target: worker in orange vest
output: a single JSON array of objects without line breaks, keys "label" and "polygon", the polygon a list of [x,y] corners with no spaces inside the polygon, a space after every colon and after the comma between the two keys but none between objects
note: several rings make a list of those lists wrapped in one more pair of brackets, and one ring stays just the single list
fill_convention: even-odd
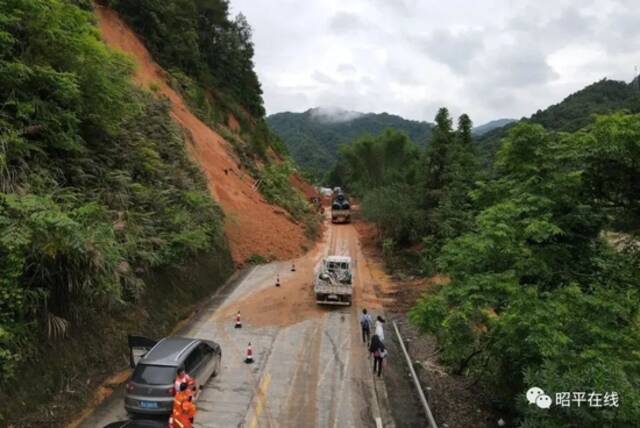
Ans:
[{"label": "worker in orange vest", "polygon": [[169,421],[171,428],[185,428],[183,414],[183,404],[191,399],[192,395],[187,383],[184,382],[179,385],[179,391],[175,394],[173,404],[172,414]]},{"label": "worker in orange vest", "polygon": [[193,396],[191,395],[188,399],[183,402],[181,407],[184,426],[184,428],[192,428],[193,426],[195,415],[197,410],[195,405],[193,402]]},{"label": "worker in orange vest", "polygon": [[192,428],[196,411],[196,407],[193,401],[193,395],[187,395],[189,396],[174,407],[174,411],[170,420],[170,424],[171,428]]}]

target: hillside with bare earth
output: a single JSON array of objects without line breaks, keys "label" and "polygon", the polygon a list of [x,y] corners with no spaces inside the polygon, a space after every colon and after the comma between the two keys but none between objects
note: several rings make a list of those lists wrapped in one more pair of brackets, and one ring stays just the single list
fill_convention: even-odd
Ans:
[{"label": "hillside with bare earth", "polygon": [[[260,89],[250,62],[249,39],[238,45],[236,35],[249,29],[247,22],[235,22],[226,12],[216,16],[218,28],[227,31],[232,43],[224,51],[245,66],[229,87],[201,87],[218,106],[215,117],[203,117],[181,85],[191,76],[167,73],[154,59],[160,58],[114,12],[92,2],[7,0],[0,11],[0,36],[3,45],[0,76],[3,141],[0,145],[0,394],[0,426],[62,426],[98,389],[100,398],[110,393],[107,387],[127,365],[127,334],[164,337],[226,283],[233,271],[250,261],[295,258],[309,247],[319,220],[305,199],[314,190],[295,176],[295,167],[265,130]],[[217,74],[222,82],[239,67],[233,62]],[[206,6],[226,6],[226,2],[207,2]]]},{"label": "hillside with bare earth", "polygon": [[224,226],[228,238],[233,259],[236,264],[242,264],[253,255],[271,256],[280,259],[292,258],[299,254],[306,240],[301,226],[292,220],[282,208],[267,203],[260,193],[254,189],[255,180],[241,169],[239,160],[234,157],[230,143],[204,123],[192,113],[182,97],[167,82],[165,71],[155,62],[140,39],[120,18],[114,11],[104,7],[97,7],[96,11],[103,40],[111,47],[121,51],[132,57],[136,64],[135,75],[136,83],[145,88],[155,87],[158,93],[168,98],[171,103],[171,115],[182,128],[192,144],[188,151],[207,177],[209,190],[217,202],[221,205],[226,216]]}]

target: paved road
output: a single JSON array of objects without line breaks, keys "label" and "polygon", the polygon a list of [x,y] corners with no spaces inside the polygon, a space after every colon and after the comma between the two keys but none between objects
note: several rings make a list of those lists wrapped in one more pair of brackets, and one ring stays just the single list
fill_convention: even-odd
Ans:
[{"label": "paved road", "polygon": [[[325,235],[324,240],[305,256],[295,261],[297,271],[291,272],[291,262],[278,262],[255,267],[239,280],[237,286],[223,298],[222,304],[212,304],[187,328],[185,335],[214,340],[220,343],[223,351],[221,373],[206,384],[198,402],[197,427],[363,427],[376,426],[376,419],[381,417],[365,348],[359,336],[358,312],[361,307],[379,308],[369,267],[360,249],[357,233],[351,225],[332,225]],[[328,253],[350,255],[355,262],[354,285],[354,305],[350,307],[318,307],[314,302],[311,286],[313,270],[322,257]],[[107,401],[84,422],[80,427],[101,427],[113,421],[126,419],[120,392]],[[255,364],[244,364],[244,352],[249,341],[253,347]],[[234,329],[233,316],[239,309],[243,316],[243,329]],[[280,275],[282,286],[275,288],[275,275]]]}]

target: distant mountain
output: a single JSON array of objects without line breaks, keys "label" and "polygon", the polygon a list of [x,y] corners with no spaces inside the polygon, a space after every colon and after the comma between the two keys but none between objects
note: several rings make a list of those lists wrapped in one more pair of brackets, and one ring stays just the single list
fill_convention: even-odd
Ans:
[{"label": "distant mountain", "polygon": [[[387,128],[394,128],[406,133],[414,143],[424,146],[431,136],[432,123],[407,120],[395,115],[353,112],[335,108],[314,108],[302,113],[283,112],[268,116],[267,123],[271,128],[283,141],[298,164],[319,178],[332,167],[338,156],[338,149],[341,144],[347,144],[365,134],[377,134]],[[521,121],[540,124],[549,130],[573,132],[593,122],[594,115],[623,111],[640,114],[640,75],[634,81],[630,83],[605,79],[598,81],[567,97],[559,103],[538,111],[529,118],[523,118],[518,121],[511,119],[498,119],[474,128],[473,133],[481,154],[486,164],[490,163],[507,131],[517,123]]]},{"label": "distant mountain", "polygon": [[350,143],[355,139],[365,134],[375,135],[388,128],[393,128],[405,132],[412,141],[416,144],[424,146],[431,135],[432,123],[408,120],[396,115],[385,113],[363,113],[343,110],[338,108],[323,108],[310,109],[302,113],[283,112],[267,116],[267,122],[273,132],[281,138],[288,148],[295,161],[304,169],[321,178],[333,165],[337,159],[339,146]]},{"label": "distant mountain", "polygon": [[489,122],[479,126],[473,128],[472,133],[473,135],[478,136],[482,135],[494,129],[502,127],[516,121],[516,119],[503,118],[501,119],[493,120]]},{"label": "distant mountain", "polygon": [[[594,83],[570,95],[559,103],[538,111],[530,117],[521,119],[528,122],[542,124],[547,130],[573,132],[584,127],[593,122],[594,115],[611,113],[619,111],[625,111],[633,113],[640,113],[640,89],[638,83],[639,76],[632,82],[628,84],[622,81],[604,79]],[[496,128],[476,137],[481,147],[481,151],[488,162],[493,158],[500,144],[500,140],[506,136],[507,132],[517,122],[512,122],[502,127]]]}]

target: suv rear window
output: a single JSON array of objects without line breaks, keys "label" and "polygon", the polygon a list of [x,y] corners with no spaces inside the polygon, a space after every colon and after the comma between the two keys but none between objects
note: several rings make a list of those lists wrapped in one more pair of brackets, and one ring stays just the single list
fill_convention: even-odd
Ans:
[{"label": "suv rear window", "polygon": [[142,384],[153,385],[165,385],[172,384],[175,380],[177,371],[175,367],[139,364],[135,370],[132,378],[133,382]]}]

